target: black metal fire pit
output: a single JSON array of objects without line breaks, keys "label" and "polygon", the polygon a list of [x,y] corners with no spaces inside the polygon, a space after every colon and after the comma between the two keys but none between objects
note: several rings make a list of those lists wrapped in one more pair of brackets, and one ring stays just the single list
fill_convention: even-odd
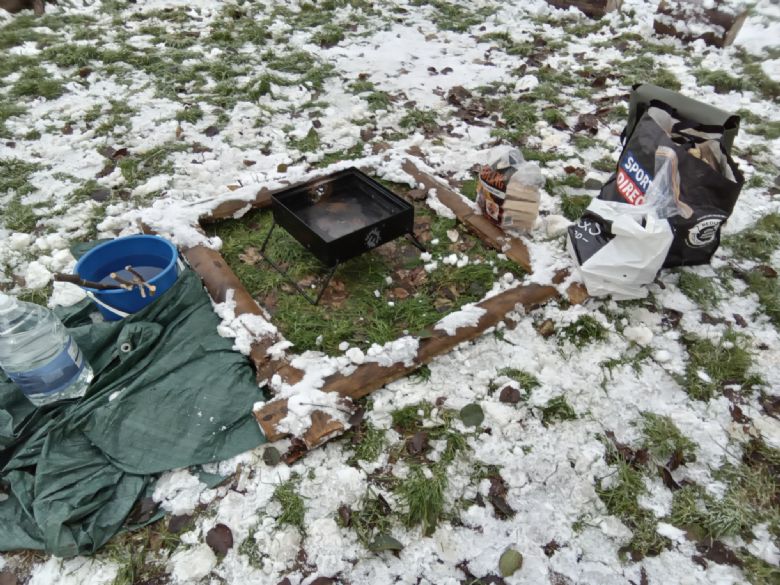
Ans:
[{"label": "black metal fire pit", "polygon": [[[261,252],[270,265],[287,278],[312,305],[318,303],[338,265],[403,235],[407,235],[420,250],[426,250],[413,234],[414,212],[412,205],[367,176],[355,167],[280,192],[272,196],[272,210],[274,222],[261,248]],[[294,280],[265,254],[266,247],[277,223],[330,269],[316,299],[312,300]]]}]

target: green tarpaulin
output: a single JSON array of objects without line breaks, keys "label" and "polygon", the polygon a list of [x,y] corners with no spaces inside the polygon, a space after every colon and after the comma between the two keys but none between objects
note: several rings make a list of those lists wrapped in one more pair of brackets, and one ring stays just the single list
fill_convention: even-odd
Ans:
[{"label": "green tarpaulin", "polygon": [[226,459],[261,444],[265,439],[251,413],[253,404],[264,399],[247,358],[231,350],[232,341],[220,337],[215,330],[219,322],[197,275],[186,269],[172,288],[142,311],[120,322],[91,322],[92,306],[87,301],[58,313],[89,360],[95,375],[85,398],[35,409],[0,370],[0,550],[39,549],[63,557],[94,552],[119,531],[137,500],[153,485],[156,475],[166,470]]}]

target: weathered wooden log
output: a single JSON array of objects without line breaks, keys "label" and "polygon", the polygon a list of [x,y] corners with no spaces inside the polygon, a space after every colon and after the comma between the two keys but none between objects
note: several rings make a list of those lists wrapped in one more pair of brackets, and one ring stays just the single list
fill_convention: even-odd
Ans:
[{"label": "weathered wooden log", "polygon": [[[353,399],[359,399],[391,382],[407,375],[436,357],[449,351],[461,343],[475,339],[497,324],[519,305],[529,310],[553,298],[558,294],[556,288],[548,286],[531,285],[513,288],[476,304],[485,311],[474,326],[459,328],[453,336],[434,328],[430,337],[420,340],[416,358],[408,365],[404,363],[396,363],[390,366],[384,366],[375,362],[371,362],[360,365],[349,375],[335,374],[325,379],[322,389],[325,392],[334,392]],[[277,425],[287,414],[287,404],[285,398],[268,402],[255,411],[255,415],[267,439],[273,441],[283,438],[284,434],[277,429]],[[328,428],[310,430],[309,440],[315,442],[319,432],[330,432]]]},{"label": "weathered wooden log", "polygon": [[26,9],[32,9],[37,17],[45,13],[45,5],[44,0],[0,0],[0,8],[12,13],[16,13]]},{"label": "weathered wooden log", "polygon": [[439,201],[453,211],[459,221],[478,237],[487,245],[505,254],[508,258],[521,266],[530,273],[532,269],[529,252],[522,240],[508,235],[483,215],[479,214],[466,202],[462,196],[454,191],[448,186],[429,174],[421,170],[412,161],[408,160],[402,166],[403,170],[411,175],[418,183],[422,183],[426,189],[435,188]]},{"label": "weathered wooden log", "polygon": [[[214,302],[221,303],[225,301],[229,290],[234,290],[233,299],[236,304],[235,315],[249,314],[263,316],[263,312],[235,274],[218,252],[204,246],[195,246],[182,251],[184,256],[199,275]],[[302,372],[290,366],[285,359],[273,359],[266,351],[273,345],[282,340],[281,336],[268,336],[253,343],[250,356],[256,370],[258,381],[262,382],[270,379],[273,374],[279,373],[285,382],[294,384],[302,378]]]},{"label": "weathered wooden log", "polygon": [[548,4],[556,8],[565,9],[572,7],[576,8],[591,18],[598,19],[602,17],[607,13],[612,11],[619,10],[622,4],[622,0],[546,0]]},{"label": "weathered wooden log", "polygon": [[235,213],[243,209],[249,204],[252,208],[261,209],[270,207],[271,203],[271,196],[276,191],[263,188],[258,191],[255,198],[249,201],[241,200],[227,200],[222,202],[209,212],[198,219],[201,224],[207,224],[222,221],[234,217]]},{"label": "weathered wooden log", "polygon": [[717,5],[712,8],[705,8],[700,0],[660,0],[654,22],[654,30],[657,34],[673,36],[687,43],[700,39],[710,46],[725,47],[733,44],[748,15],[748,10],[743,8],[734,9],[721,5]]}]

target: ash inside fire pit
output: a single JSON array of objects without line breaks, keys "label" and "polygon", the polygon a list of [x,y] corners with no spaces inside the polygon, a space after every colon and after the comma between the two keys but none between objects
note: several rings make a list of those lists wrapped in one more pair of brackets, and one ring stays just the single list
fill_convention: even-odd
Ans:
[{"label": "ash inside fire pit", "polygon": [[326,193],[318,197],[315,192],[311,197],[312,205],[297,210],[298,217],[315,231],[325,242],[331,242],[341,237],[386,219],[393,210],[388,210],[377,201],[369,196],[355,197],[352,193],[336,192],[331,194]]}]

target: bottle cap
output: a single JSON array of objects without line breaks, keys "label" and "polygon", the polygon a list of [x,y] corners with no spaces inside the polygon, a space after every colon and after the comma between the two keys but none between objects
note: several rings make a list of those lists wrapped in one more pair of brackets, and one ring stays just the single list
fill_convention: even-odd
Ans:
[{"label": "bottle cap", "polygon": [[16,307],[17,301],[15,298],[0,292],[0,315],[4,314],[9,312]]}]

